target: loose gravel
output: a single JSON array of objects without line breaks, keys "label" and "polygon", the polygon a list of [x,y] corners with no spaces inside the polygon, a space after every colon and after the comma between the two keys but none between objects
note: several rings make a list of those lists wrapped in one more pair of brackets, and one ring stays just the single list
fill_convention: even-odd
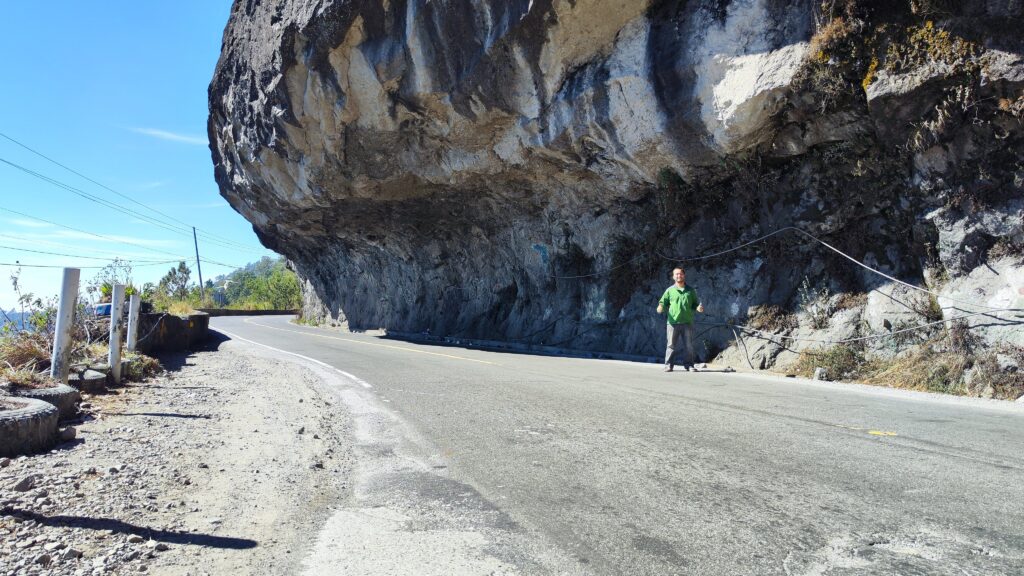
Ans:
[{"label": "loose gravel", "polygon": [[299,561],[314,543],[309,538],[327,519],[329,504],[349,497],[353,458],[349,440],[352,424],[346,411],[324,389],[319,376],[292,364],[244,353],[231,341],[216,343],[211,350],[163,359],[171,371],[151,381],[128,386],[104,395],[86,395],[82,407],[83,417],[65,437],[70,439],[46,454],[0,460],[0,575],[201,574],[284,574],[299,571]]}]

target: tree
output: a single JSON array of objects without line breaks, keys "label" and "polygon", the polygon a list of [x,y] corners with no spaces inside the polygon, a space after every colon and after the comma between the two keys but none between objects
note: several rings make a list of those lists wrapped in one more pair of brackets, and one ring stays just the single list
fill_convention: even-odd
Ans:
[{"label": "tree", "polygon": [[177,299],[184,300],[189,296],[189,283],[191,271],[183,260],[181,261],[176,268],[172,268],[159,282],[160,289]]},{"label": "tree", "polygon": [[130,262],[116,257],[112,262],[102,268],[87,286],[86,291],[90,296],[99,291],[99,301],[104,302],[109,302],[112,294],[113,285],[121,284],[126,286],[126,295],[137,293],[137,288],[131,283],[132,267]]}]

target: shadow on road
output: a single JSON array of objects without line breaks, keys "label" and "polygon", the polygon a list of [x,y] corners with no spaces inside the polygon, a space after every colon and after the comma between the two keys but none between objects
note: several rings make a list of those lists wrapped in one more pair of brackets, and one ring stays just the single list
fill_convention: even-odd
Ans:
[{"label": "shadow on road", "polygon": [[158,359],[166,371],[173,372],[180,371],[183,367],[193,365],[188,361],[198,352],[214,352],[218,350],[221,344],[230,338],[212,329],[208,331],[208,337],[194,349],[187,352],[176,352],[162,353],[158,355]]},{"label": "shadow on road", "polygon": [[216,536],[208,534],[160,530],[138,526],[114,519],[73,516],[48,516],[33,512],[15,509],[2,510],[2,514],[36,521],[40,524],[48,526],[94,530],[109,530],[117,533],[134,535],[170,544],[184,544],[225,549],[250,549],[258,546],[257,541],[240,538]]},{"label": "shadow on road", "polygon": [[107,415],[120,416],[137,416],[160,417],[165,417],[191,419],[210,419],[211,416],[203,414],[185,414],[171,413],[149,412],[132,413],[118,412],[108,412]]}]

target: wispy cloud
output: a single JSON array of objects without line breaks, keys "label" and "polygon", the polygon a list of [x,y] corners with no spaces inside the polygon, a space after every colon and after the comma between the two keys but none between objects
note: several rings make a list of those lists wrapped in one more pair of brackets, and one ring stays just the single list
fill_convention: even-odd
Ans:
[{"label": "wispy cloud", "polygon": [[50,234],[50,237],[92,241],[98,243],[126,243],[149,247],[175,247],[179,242],[167,240],[158,240],[133,236],[105,234],[101,238],[85,233],[69,230],[61,230]]},{"label": "wispy cloud", "polygon": [[48,228],[52,226],[47,223],[37,221],[20,219],[9,219],[8,221],[13,224],[17,226],[29,228]]},{"label": "wispy cloud", "polygon": [[[98,245],[110,244],[108,241],[70,231],[66,233],[62,232],[44,234],[24,232],[0,233],[0,244],[43,250],[57,250],[97,256],[109,255],[131,260],[136,259],[150,260],[157,259],[165,259],[163,255],[142,250],[147,246],[140,242],[134,242],[138,248],[111,246],[107,249],[96,248],[87,242],[94,241]],[[66,238],[74,243],[64,243],[53,240]],[[120,237],[126,239],[130,237]]]},{"label": "wispy cloud", "polygon": [[163,130],[150,128],[131,128],[132,131],[141,134],[164,140],[183,143],[193,145],[199,145],[204,146],[208,145],[208,141],[207,137],[181,134]]},{"label": "wispy cloud", "polygon": [[0,238],[14,239],[26,242],[37,241],[45,242],[50,241],[70,240],[81,241],[74,243],[83,249],[88,248],[88,243],[104,244],[119,243],[126,243],[148,248],[177,248],[182,243],[172,240],[164,240],[135,236],[109,234],[105,233],[100,237],[90,234],[73,230],[52,230],[45,233],[19,232],[0,233]]},{"label": "wispy cloud", "polygon": [[141,191],[154,189],[159,188],[165,186],[170,182],[167,181],[155,181],[151,182],[147,182],[137,186],[136,188]]}]

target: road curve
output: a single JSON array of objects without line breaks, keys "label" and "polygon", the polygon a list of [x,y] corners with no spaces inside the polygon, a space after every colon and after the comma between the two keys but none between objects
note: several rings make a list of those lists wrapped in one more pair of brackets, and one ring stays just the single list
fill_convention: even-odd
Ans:
[{"label": "road curve", "polygon": [[[211,327],[233,337],[288,352],[297,361],[333,367],[388,407],[438,451],[450,474],[469,486],[513,524],[538,535],[572,561],[573,572],[589,574],[788,574],[1024,574],[1024,405],[740,374],[661,372],[658,365],[511,354],[418,344],[296,325],[284,317],[227,317],[211,319]],[[537,565],[524,558],[520,572],[537,573]]]}]

